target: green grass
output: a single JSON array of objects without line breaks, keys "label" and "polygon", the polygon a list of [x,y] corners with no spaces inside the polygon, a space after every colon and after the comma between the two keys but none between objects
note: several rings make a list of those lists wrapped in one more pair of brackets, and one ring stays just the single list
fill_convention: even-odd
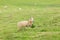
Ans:
[{"label": "green grass", "polygon": [[[60,5],[60,0],[0,0],[0,40],[60,40],[60,6],[59,3]],[[34,18],[34,24],[32,24],[36,27],[32,28],[28,27],[24,29],[23,29],[19,32],[17,32],[17,22],[24,20],[28,20],[30,17],[31,16],[35,17]],[[6,8],[4,8],[4,6],[9,6]],[[20,8],[22,9],[19,9]]]}]

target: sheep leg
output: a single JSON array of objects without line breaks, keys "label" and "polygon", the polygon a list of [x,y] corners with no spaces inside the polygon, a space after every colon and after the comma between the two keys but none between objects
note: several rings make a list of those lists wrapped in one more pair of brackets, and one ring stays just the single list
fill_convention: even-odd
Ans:
[{"label": "sheep leg", "polygon": [[19,27],[17,31],[18,31],[18,32],[22,30],[22,27]]}]

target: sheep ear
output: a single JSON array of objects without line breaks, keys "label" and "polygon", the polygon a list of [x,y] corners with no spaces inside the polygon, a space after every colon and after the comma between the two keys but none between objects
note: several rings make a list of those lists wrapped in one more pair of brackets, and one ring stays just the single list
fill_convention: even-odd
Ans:
[{"label": "sheep ear", "polygon": [[33,17],[32,17],[28,20],[33,21]]}]

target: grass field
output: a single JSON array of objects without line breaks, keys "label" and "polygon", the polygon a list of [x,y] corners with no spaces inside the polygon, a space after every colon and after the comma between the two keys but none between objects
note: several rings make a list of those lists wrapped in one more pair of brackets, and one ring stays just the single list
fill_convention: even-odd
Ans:
[{"label": "grass field", "polygon": [[[60,0],[0,0],[0,40],[60,40]],[[16,32],[17,30],[17,25],[16,25],[18,21],[24,20],[28,20],[30,17],[31,16],[35,17],[34,18],[34,24],[35,28],[32,28],[28,27],[24,29],[23,28],[20,32]]]}]

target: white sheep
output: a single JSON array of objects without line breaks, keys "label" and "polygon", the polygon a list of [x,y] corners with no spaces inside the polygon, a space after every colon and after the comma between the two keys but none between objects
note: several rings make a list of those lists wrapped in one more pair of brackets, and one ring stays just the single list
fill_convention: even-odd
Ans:
[{"label": "white sheep", "polygon": [[28,26],[26,27],[30,26],[31,27],[33,23],[33,17],[32,17],[27,21],[21,21],[17,23],[17,27],[19,31],[21,28]]}]

